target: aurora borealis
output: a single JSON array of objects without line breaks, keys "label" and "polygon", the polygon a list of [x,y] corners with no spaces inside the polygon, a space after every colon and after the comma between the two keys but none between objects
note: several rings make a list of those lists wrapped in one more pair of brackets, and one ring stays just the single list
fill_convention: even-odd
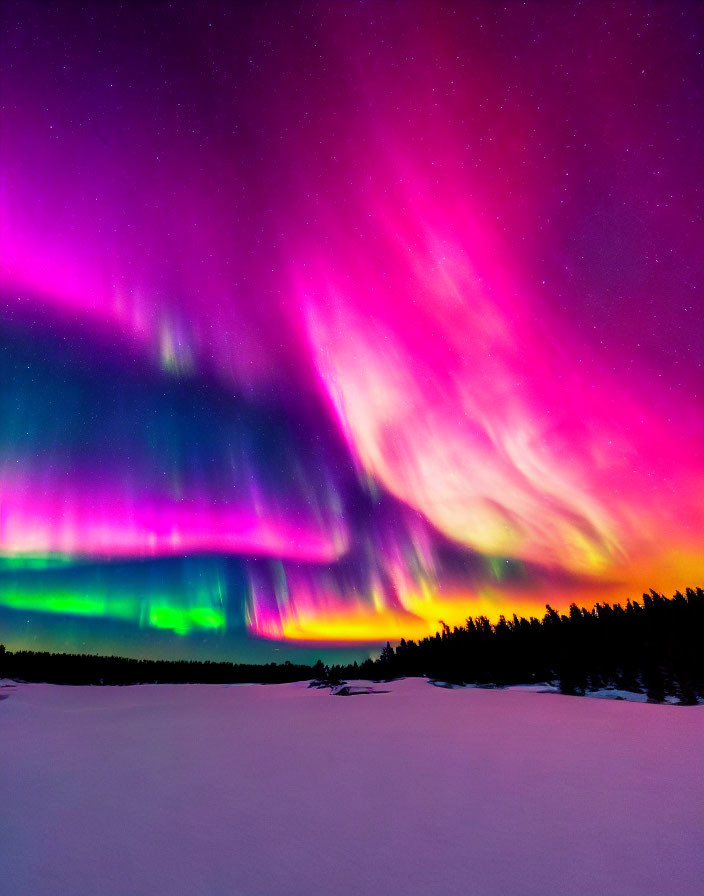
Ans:
[{"label": "aurora borealis", "polygon": [[546,601],[557,607],[704,584],[704,195],[704,12],[698,3],[317,3],[58,5],[7,0],[0,13],[0,637],[8,646],[187,656],[287,658],[299,650],[349,645],[361,655],[388,638],[417,637],[476,614],[541,614]]}]

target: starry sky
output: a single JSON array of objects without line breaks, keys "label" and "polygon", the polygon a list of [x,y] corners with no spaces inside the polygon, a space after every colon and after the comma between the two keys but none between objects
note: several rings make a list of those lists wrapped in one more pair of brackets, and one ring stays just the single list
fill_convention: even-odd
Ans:
[{"label": "starry sky", "polygon": [[423,636],[474,615],[542,614],[544,606],[636,598],[648,587],[666,591],[704,584],[704,195],[704,9],[699,3],[325,2],[58,4],[5,0],[0,11],[0,638],[10,647],[250,660],[366,657],[388,639]]}]

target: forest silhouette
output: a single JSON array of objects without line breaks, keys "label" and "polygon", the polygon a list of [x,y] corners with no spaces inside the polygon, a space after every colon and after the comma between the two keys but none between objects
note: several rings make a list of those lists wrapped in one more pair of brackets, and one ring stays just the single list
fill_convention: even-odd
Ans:
[{"label": "forest silhouette", "polygon": [[611,688],[646,694],[650,700],[659,702],[670,696],[685,704],[694,704],[704,696],[704,590],[700,588],[678,592],[670,599],[654,591],[643,595],[642,602],[628,601],[626,606],[597,603],[591,610],[572,604],[566,614],[561,614],[548,605],[543,619],[501,616],[495,625],[485,615],[468,619],[465,626],[451,628],[444,624],[441,632],[418,642],[402,640],[395,649],[388,643],[377,661],[362,663],[358,670],[362,677],[426,676],[450,683],[507,685],[556,681],[565,694],[583,694],[589,691]]},{"label": "forest silhouette", "polygon": [[544,618],[502,617],[494,625],[486,616],[470,617],[464,626],[451,628],[443,623],[441,632],[417,642],[403,639],[395,648],[388,642],[378,659],[347,665],[325,666],[320,659],[314,666],[290,663],[246,664],[215,662],[152,660],[26,651],[9,652],[0,644],[0,677],[26,681],[81,685],[124,685],[140,683],[279,683],[312,679],[322,687],[353,678],[384,680],[406,676],[423,676],[446,683],[504,686],[514,684],[557,682],[564,694],[578,695],[608,687],[643,694],[656,703],[669,697],[689,706],[704,698],[704,589],[698,588],[675,593],[672,599],[653,591],[623,606],[597,603],[591,610],[572,604],[564,615],[547,605]]}]

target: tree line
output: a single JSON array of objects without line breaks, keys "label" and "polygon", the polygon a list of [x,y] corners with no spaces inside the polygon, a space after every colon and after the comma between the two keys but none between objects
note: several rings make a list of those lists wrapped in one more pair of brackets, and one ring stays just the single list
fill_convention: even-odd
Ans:
[{"label": "tree line", "polygon": [[647,694],[648,699],[660,702],[670,695],[691,706],[704,696],[704,590],[698,587],[668,598],[652,590],[639,601],[628,601],[626,605],[598,603],[590,610],[573,603],[564,615],[547,605],[544,618],[502,617],[494,625],[486,616],[470,617],[464,626],[451,628],[443,623],[441,632],[417,642],[403,639],[395,649],[388,642],[378,659],[350,665],[298,664],[237,664],[228,662],[155,660],[25,651],[9,652],[0,644],[0,678],[61,684],[124,685],[142,683],[280,683],[313,679],[322,685],[354,678],[385,680],[406,676],[424,676],[449,683],[502,685],[557,681],[565,694],[580,694],[607,686]]},{"label": "tree line", "polygon": [[626,605],[598,603],[590,610],[573,603],[566,614],[560,614],[547,604],[544,618],[502,617],[493,625],[485,615],[468,619],[465,626],[451,628],[444,624],[441,632],[417,642],[402,640],[395,649],[388,642],[379,659],[362,663],[359,667],[331,668],[331,674],[337,677],[357,675],[375,679],[422,675],[452,683],[504,685],[558,681],[563,694],[577,694],[608,687],[647,694],[648,699],[659,702],[671,695],[686,704],[695,704],[704,694],[704,590],[700,588],[678,592],[671,599],[652,590],[639,601],[628,601]]},{"label": "tree line", "polygon": [[42,682],[77,685],[127,685],[147,683],[280,683],[305,680],[326,675],[325,668],[320,660],[315,666],[287,662],[279,664],[237,664],[229,662],[133,659],[124,657],[26,651],[9,652],[0,644],[0,677],[29,682]]}]

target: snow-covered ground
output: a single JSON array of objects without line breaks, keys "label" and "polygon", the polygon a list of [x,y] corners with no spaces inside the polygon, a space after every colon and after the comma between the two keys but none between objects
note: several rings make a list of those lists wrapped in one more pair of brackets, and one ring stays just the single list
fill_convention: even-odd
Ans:
[{"label": "snow-covered ground", "polygon": [[1,771],[0,891],[17,896],[366,896],[373,894],[460,896],[700,896],[704,877],[704,707],[687,708],[576,698],[518,690],[443,689],[414,678],[380,686],[389,693],[340,697],[301,684],[258,686],[149,686],[92,689],[27,684],[0,690]]}]

